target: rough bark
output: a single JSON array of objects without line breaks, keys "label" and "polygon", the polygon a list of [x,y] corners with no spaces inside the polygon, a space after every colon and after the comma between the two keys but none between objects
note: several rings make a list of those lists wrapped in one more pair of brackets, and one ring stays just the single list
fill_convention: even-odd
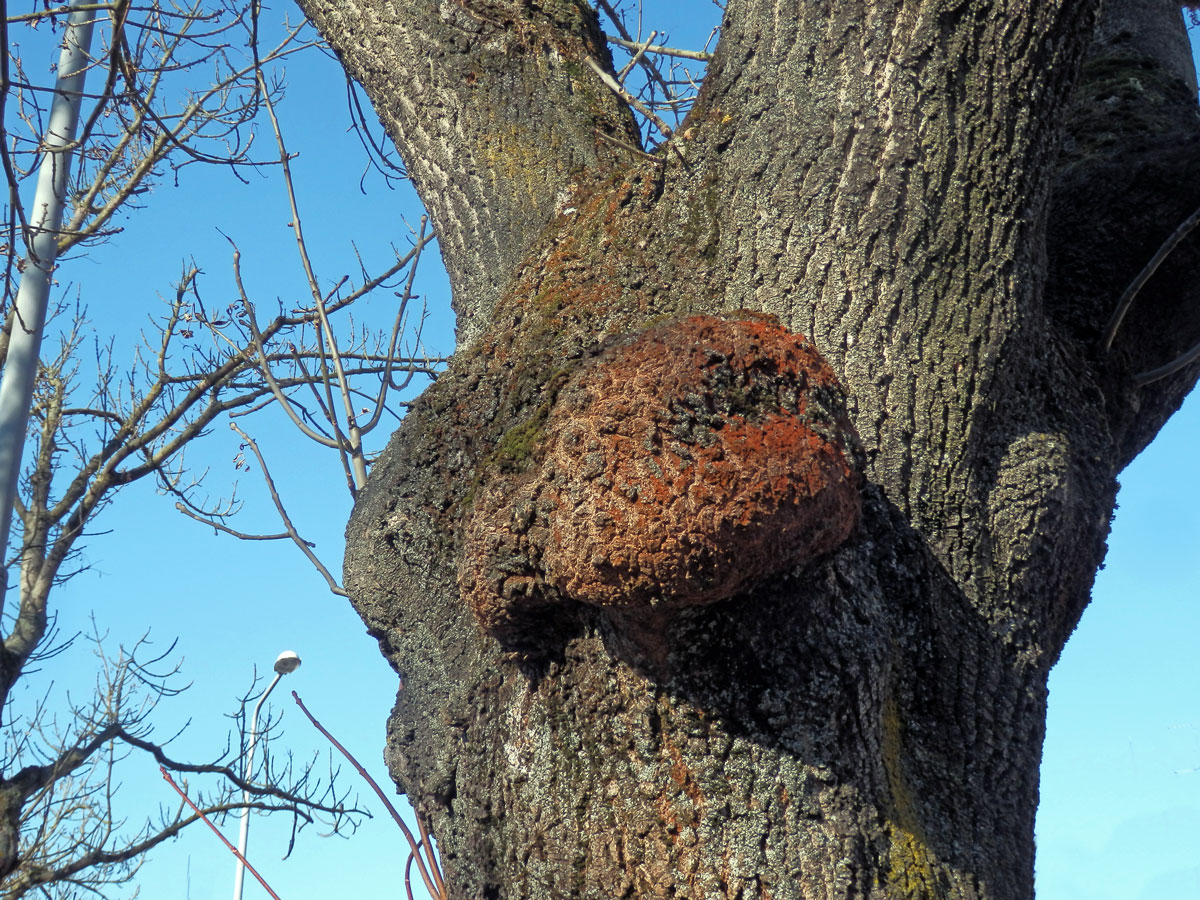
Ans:
[{"label": "rough bark", "polygon": [[[1196,367],[1147,386],[1135,378],[1200,339],[1194,244],[1181,248],[1152,282],[1109,353],[1096,344],[1121,290],[1200,197],[1195,171],[1200,130],[1179,9],[1163,2],[1111,2],[1099,23],[1091,2],[731,2],[698,106],[655,159],[617,155],[595,135],[632,126],[580,60],[603,57],[587,5],[571,2],[300,2],[371,95],[431,208],[454,284],[462,345],[448,373],[418,401],[376,467],[349,526],[346,575],[353,602],[404,681],[389,725],[388,760],[398,783],[434,825],[455,897],[1030,898],[1046,675],[1083,610],[1103,549],[1120,469],[1148,442],[1196,379]],[[858,502],[825,506],[787,542],[816,553],[761,552],[779,509],[831,497],[842,472]],[[542,179],[543,158],[512,149],[485,158],[500,119],[558,158]],[[647,544],[676,554],[651,554],[632,577],[614,565]],[[622,535],[609,558],[577,535]],[[651,345],[673,356],[670,366],[645,363]]]},{"label": "rough bark", "polygon": [[612,65],[601,31],[586,5],[575,0],[551,0],[538,4],[512,0],[410,0],[399,3],[351,0],[302,0],[299,5],[328,38],[349,72],[363,86],[399,150],[432,218],[451,280],[461,341],[469,340],[486,327],[489,312],[526,249],[562,203],[576,176],[585,171],[604,171],[616,162],[615,150],[596,131],[637,145],[637,130],[631,114],[585,63],[588,56]]}]

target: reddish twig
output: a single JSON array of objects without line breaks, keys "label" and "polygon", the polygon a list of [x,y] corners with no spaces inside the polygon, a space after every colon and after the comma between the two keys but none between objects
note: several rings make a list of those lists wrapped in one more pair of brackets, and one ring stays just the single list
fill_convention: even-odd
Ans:
[{"label": "reddish twig", "polygon": [[[297,693],[293,691],[292,696],[302,711],[314,726],[351,764],[367,782],[386,808],[403,833],[410,847],[410,860],[415,859],[420,874],[428,892],[436,900],[445,900],[446,896],[444,880],[432,848],[432,843],[424,824],[418,815],[418,822],[422,835],[422,840],[418,841],[376,781],[357,760],[309,711]],[[422,846],[429,859],[428,869],[422,854]]]},{"label": "reddish twig", "polygon": [[187,804],[208,826],[213,832],[225,845],[245,866],[274,900],[281,900],[265,880],[250,863],[216,827],[179,786],[173,780],[165,767],[160,766],[160,771],[165,779]]}]

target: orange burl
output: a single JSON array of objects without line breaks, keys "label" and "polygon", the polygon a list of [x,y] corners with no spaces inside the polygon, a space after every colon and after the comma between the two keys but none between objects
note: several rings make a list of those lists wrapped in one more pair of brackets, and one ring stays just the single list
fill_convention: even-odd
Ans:
[{"label": "orange burl", "polygon": [[[468,531],[460,582],[469,603],[489,630],[502,631],[523,602],[537,606],[565,599],[612,608],[669,608],[712,603],[732,597],[771,575],[791,569],[837,547],[852,533],[860,508],[856,439],[835,374],[809,341],[765,317],[743,312],[732,318],[696,316],[666,322],[605,349],[573,375],[559,391],[542,430],[532,465],[524,474],[493,477],[478,499]],[[520,572],[511,564],[522,556],[534,564]]]}]

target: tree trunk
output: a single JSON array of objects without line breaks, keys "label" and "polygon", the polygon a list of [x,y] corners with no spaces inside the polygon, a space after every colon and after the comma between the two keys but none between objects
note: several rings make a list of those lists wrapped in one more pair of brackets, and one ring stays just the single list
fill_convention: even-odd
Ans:
[{"label": "tree trunk", "polygon": [[433,217],[454,288],[461,346],[450,369],[416,404],[374,470],[349,526],[346,576],[353,603],[404,680],[389,725],[387,758],[397,782],[434,826],[454,897],[1029,898],[1047,673],[1082,612],[1103,550],[1120,470],[1151,438],[1196,380],[1196,366],[1146,386],[1136,378],[1200,340],[1194,240],[1167,259],[1105,352],[1099,341],[1122,289],[1200,199],[1195,87],[1178,7],[1159,1],[1092,3],[729,0],[717,53],[687,123],[649,158],[620,149],[638,139],[630,114],[592,72],[587,57],[611,69],[593,13],[579,0],[301,0],[301,5],[372,97]]}]

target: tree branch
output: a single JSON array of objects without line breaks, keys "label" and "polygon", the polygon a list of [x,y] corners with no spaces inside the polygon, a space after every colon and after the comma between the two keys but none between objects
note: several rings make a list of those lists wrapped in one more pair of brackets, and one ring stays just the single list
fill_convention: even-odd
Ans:
[{"label": "tree branch", "polygon": [[208,818],[187,795],[184,791],[177,786],[165,767],[160,766],[160,771],[163,777],[179,794],[184,801],[194,812],[196,817],[201,819],[226,846],[245,866],[274,900],[281,900],[265,880],[245,857],[237,850],[211,822]]},{"label": "tree branch", "polygon": [[230,423],[230,427],[243,439],[250,448],[258,462],[273,503],[285,527],[287,534],[306,557],[323,577],[332,593],[341,596],[347,596],[345,591],[312,551],[312,544],[300,536],[286,510],[261,452],[256,442],[240,429],[236,423]]}]

